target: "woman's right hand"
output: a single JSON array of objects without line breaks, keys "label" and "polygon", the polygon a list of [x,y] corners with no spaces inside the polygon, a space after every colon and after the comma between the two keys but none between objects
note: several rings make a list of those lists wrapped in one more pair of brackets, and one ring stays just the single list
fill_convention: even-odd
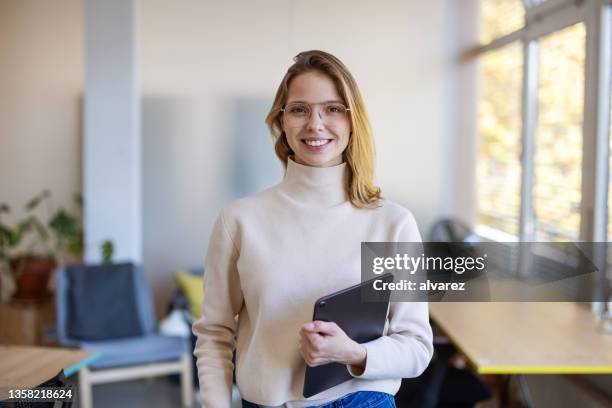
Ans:
[{"label": "woman's right hand", "polygon": [[354,367],[355,371],[359,371],[364,369],[367,355],[365,347],[349,338],[346,334],[336,323],[332,322],[315,321],[304,324],[300,330],[300,351],[304,359],[308,366],[313,367],[334,362],[345,364]]}]

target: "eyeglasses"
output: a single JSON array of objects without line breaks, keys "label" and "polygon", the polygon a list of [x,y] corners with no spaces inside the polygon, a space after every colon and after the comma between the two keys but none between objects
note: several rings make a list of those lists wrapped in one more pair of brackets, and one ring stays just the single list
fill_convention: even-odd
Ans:
[{"label": "eyeglasses", "polygon": [[302,127],[310,120],[313,109],[312,107],[316,105],[321,105],[320,113],[319,114],[323,123],[326,125],[332,125],[337,124],[345,120],[347,111],[351,110],[340,103],[333,102],[317,103],[311,104],[300,102],[294,102],[281,109],[285,116],[285,125],[289,127]]}]

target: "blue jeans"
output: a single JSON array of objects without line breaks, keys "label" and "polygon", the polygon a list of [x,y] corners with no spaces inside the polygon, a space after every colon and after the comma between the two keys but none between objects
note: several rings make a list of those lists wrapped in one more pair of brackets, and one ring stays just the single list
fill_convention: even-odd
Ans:
[{"label": "blue jeans", "polygon": [[[319,408],[396,408],[394,397],[393,395],[381,392],[369,391],[359,391],[344,396],[327,404],[316,407]],[[243,400],[242,401],[242,408],[259,408],[259,405]]]}]

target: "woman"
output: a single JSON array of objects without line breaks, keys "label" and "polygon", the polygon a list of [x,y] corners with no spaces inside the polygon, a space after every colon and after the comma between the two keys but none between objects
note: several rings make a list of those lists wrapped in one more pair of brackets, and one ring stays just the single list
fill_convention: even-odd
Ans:
[{"label": "woman", "polygon": [[[311,322],[314,301],[320,297],[360,282],[360,245],[362,241],[421,241],[414,218],[408,210],[381,198],[379,189],[373,185],[374,150],[372,132],[361,95],[351,74],[336,57],[321,51],[307,51],[299,54],[281,82],[266,121],[274,137],[276,153],[286,169],[284,179],[276,186],[232,203],[221,211],[211,236],[205,268],[206,280],[202,318],[193,325],[197,340],[194,353],[197,357],[202,402],[204,407],[230,407],[233,369],[232,352],[236,340],[236,382],[243,398],[243,407],[274,406],[292,407],[333,406],[334,401],[341,399],[343,407],[391,407],[402,378],[419,376],[431,360],[433,349],[427,303],[392,303],[384,336],[368,343],[356,344],[335,323]],[[354,378],[305,400],[302,394],[305,368],[330,362],[344,363]]]}]

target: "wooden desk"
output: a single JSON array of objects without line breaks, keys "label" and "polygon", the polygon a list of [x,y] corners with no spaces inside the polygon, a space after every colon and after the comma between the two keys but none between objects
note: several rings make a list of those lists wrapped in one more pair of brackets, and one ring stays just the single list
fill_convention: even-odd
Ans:
[{"label": "wooden desk", "polygon": [[[55,376],[63,369],[66,377],[76,373],[81,368],[94,361],[99,357],[99,353],[88,351],[72,349],[4,345],[0,345],[0,388],[32,388]],[[0,392],[0,400],[9,398]]]},{"label": "wooden desk", "polygon": [[612,335],[598,331],[596,320],[588,309],[576,303],[554,303],[550,302],[530,303],[458,303],[430,303],[430,315],[477,371],[482,374],[612,374]]}]

